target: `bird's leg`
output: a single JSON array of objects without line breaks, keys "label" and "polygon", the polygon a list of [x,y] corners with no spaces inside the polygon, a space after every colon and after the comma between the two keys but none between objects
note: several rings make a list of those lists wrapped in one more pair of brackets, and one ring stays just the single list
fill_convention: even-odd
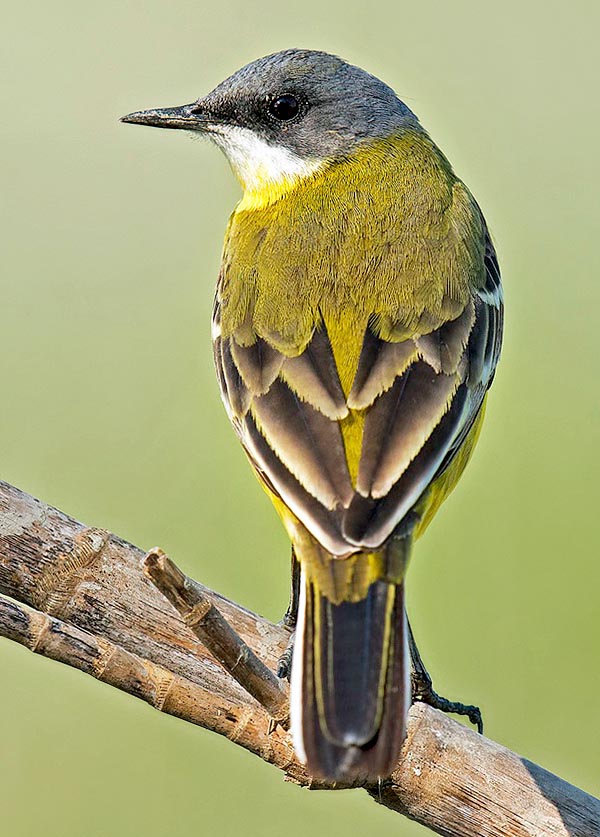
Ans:
[{"label": "bird's leg", "polygon": [[408,637],[411,660],[411,675],[412,697],[413,702],[420,701],[425,703],[444,712],[467,716],[471,722],[477,727],[479,733],[483,734],[483,724],[481,712],[477,706],[451,701],[439,695],[433,690],[431,678],[424,665],[416,644],[410,622],[408,622]]},{"label": "bird's leg", "polygon": [[291,629],[295,629],[297,620],[299,603],[300,583],[300,565],[292,546],[291,557],[291,582],[290,599],[288,607],[283,617],[281,624],[285,627]]},{"label": "bird's leg", "polygon": [[282,619],[281,624],[292,632],[290,639],[285,650],[278,661],[277,669],[277,673],[280,678],[289,680],[291,672],[291,664],[293,653],[295,634],[298,613],[300,586],[300,564],[295,555],[294,549],[292,547],[291,560],[291,584],[290,599],[288,607]]}]

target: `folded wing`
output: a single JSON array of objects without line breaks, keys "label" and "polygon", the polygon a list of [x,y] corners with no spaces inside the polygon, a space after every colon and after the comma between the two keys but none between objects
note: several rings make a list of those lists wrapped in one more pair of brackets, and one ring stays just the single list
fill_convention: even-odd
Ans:
[{"label": "folded wing", "polygon": [[[433,331],[397,341],[381,339],[375,318],[366,329],[352,387],[344,394],[325,323],[316,324],[310,343],[295,358],[283,355],[258,334],[248,343],[248,330],[227,336],[220,335],[218,296],[215,308],[215,358],[223,398],[233,424],[255,468],[270,490],[276,493],[328,552],[339,556],[380,546],[413,508],[426,488],[449,464],[471,428],[493,378],[502,336],[502,303],[499,271],[492,243],[487,236],[484,256],[485,280],[466,302],[459,316]],[[352,467],[344,434],[345,421],[361,427],[362,437],[357,467]]]}]

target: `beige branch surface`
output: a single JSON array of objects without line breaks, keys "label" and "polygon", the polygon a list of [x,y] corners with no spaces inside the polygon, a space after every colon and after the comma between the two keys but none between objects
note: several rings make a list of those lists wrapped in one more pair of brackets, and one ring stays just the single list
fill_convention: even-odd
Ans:
[{"label": "beige branch surface", "polygon": [[[181,616],[141,569],[145,553],[104,530],[91,529],[9,485],[0,482],[0,635],[43,655],[75,667],[166,712],[224,735],[282,770],[288,780],[317,788],[295,757],[288,731],[222,666],[231,665],[229,646],[222,650],[223,665],[205,647],[215,641],[205,619],[210,610],[220,632],[230,629],[241,641],[242,656],[255,676],[261,661],[272,671],[290,636],[288,631],[246,610],[183,576],[172,575],[176,595],[182,584],[196,593],[176,603]],[[375,800],[449,837],[598,837],[600,833],[600,802],[559,778],[423,704],[416,704],[410,711],[408,736],[393,778],[378,787],[366,788]],[[282,706],[272,684],[265,689],[250,686],[261,701],[272,701],[270,710],[283,719]],[[234,675],[243,683],[247,675],[234,670]]]}]

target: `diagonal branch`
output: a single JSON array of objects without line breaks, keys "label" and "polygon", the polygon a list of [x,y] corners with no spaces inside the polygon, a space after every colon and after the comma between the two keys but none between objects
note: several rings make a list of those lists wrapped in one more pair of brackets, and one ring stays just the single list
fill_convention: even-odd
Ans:
[{"label": "diagonal branch", "polygon": [[[289,638],[288,632],[182,576],[170,591],[191,590],[189,599],[179,603],[186,613],[203,601],[188,625],[141,571],[142,551],[103,530],[86,528],[82,524],[10,486],[0,482],[0,634],[54,660],[66,663],[150,703],[155,708],[220,733],[281,769],[289,780],[315,787],[294,754],[289,733],[272,719],[263,705],[275,697],[270,710],[281,717],[278,695],[251,681],[261,669],[251,665],[252,677],[242,670],[233,672],[254,693],[254,697],[228,674],[198,637],[215,647],[214,640],[202,633],[202,611],[223,622],[253,654],[272,671]],[[421,703],[411,708],[408,735],[399,764],[390,781],[368,791],[377,801],[424,824],[439,834],[460,837],[591,837],[600,834],[600,802],[557,777]],[[231,668],[229,639],[220,653],[223,663]]]},{"label": "diagonal branch", "polygon": [[182,616],[184,622],[232,677],[256,700],[267,710],[271,719],[287,728],[288,714],[288,697],[280,681],[273,673],[254,653],[235,631],[215,606],[207,594],[198,589],[165,554],[162,550],[155,548],[144,557],[143,568],[145,573]]}]

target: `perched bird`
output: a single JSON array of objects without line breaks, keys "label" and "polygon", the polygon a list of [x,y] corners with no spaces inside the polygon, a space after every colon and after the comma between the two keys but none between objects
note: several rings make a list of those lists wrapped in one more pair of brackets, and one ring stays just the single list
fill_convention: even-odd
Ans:
[{"label": "perched bird", "polygon": [[503,306],[498,264],[480,207],[413,114],[388,85],[359,68],[324,52],[293,49],[264,57],[244,67],[192,105],[131,113],[122,121],[203,133],[223,149],[244,190],[228,224],[214,306],[213,329],[214,351],[221,392],[228,415],[256,473],[287,529],[299,570],[297,628],[291,675],[291,716],[294,745],[310,774],[343,783],[375,781],[393,771],[403,742],[410,699],[409,632],[405,611],[405,575],[411,548],[457,482],[470,457],[482,426],[486,396],[500,353]]}]

